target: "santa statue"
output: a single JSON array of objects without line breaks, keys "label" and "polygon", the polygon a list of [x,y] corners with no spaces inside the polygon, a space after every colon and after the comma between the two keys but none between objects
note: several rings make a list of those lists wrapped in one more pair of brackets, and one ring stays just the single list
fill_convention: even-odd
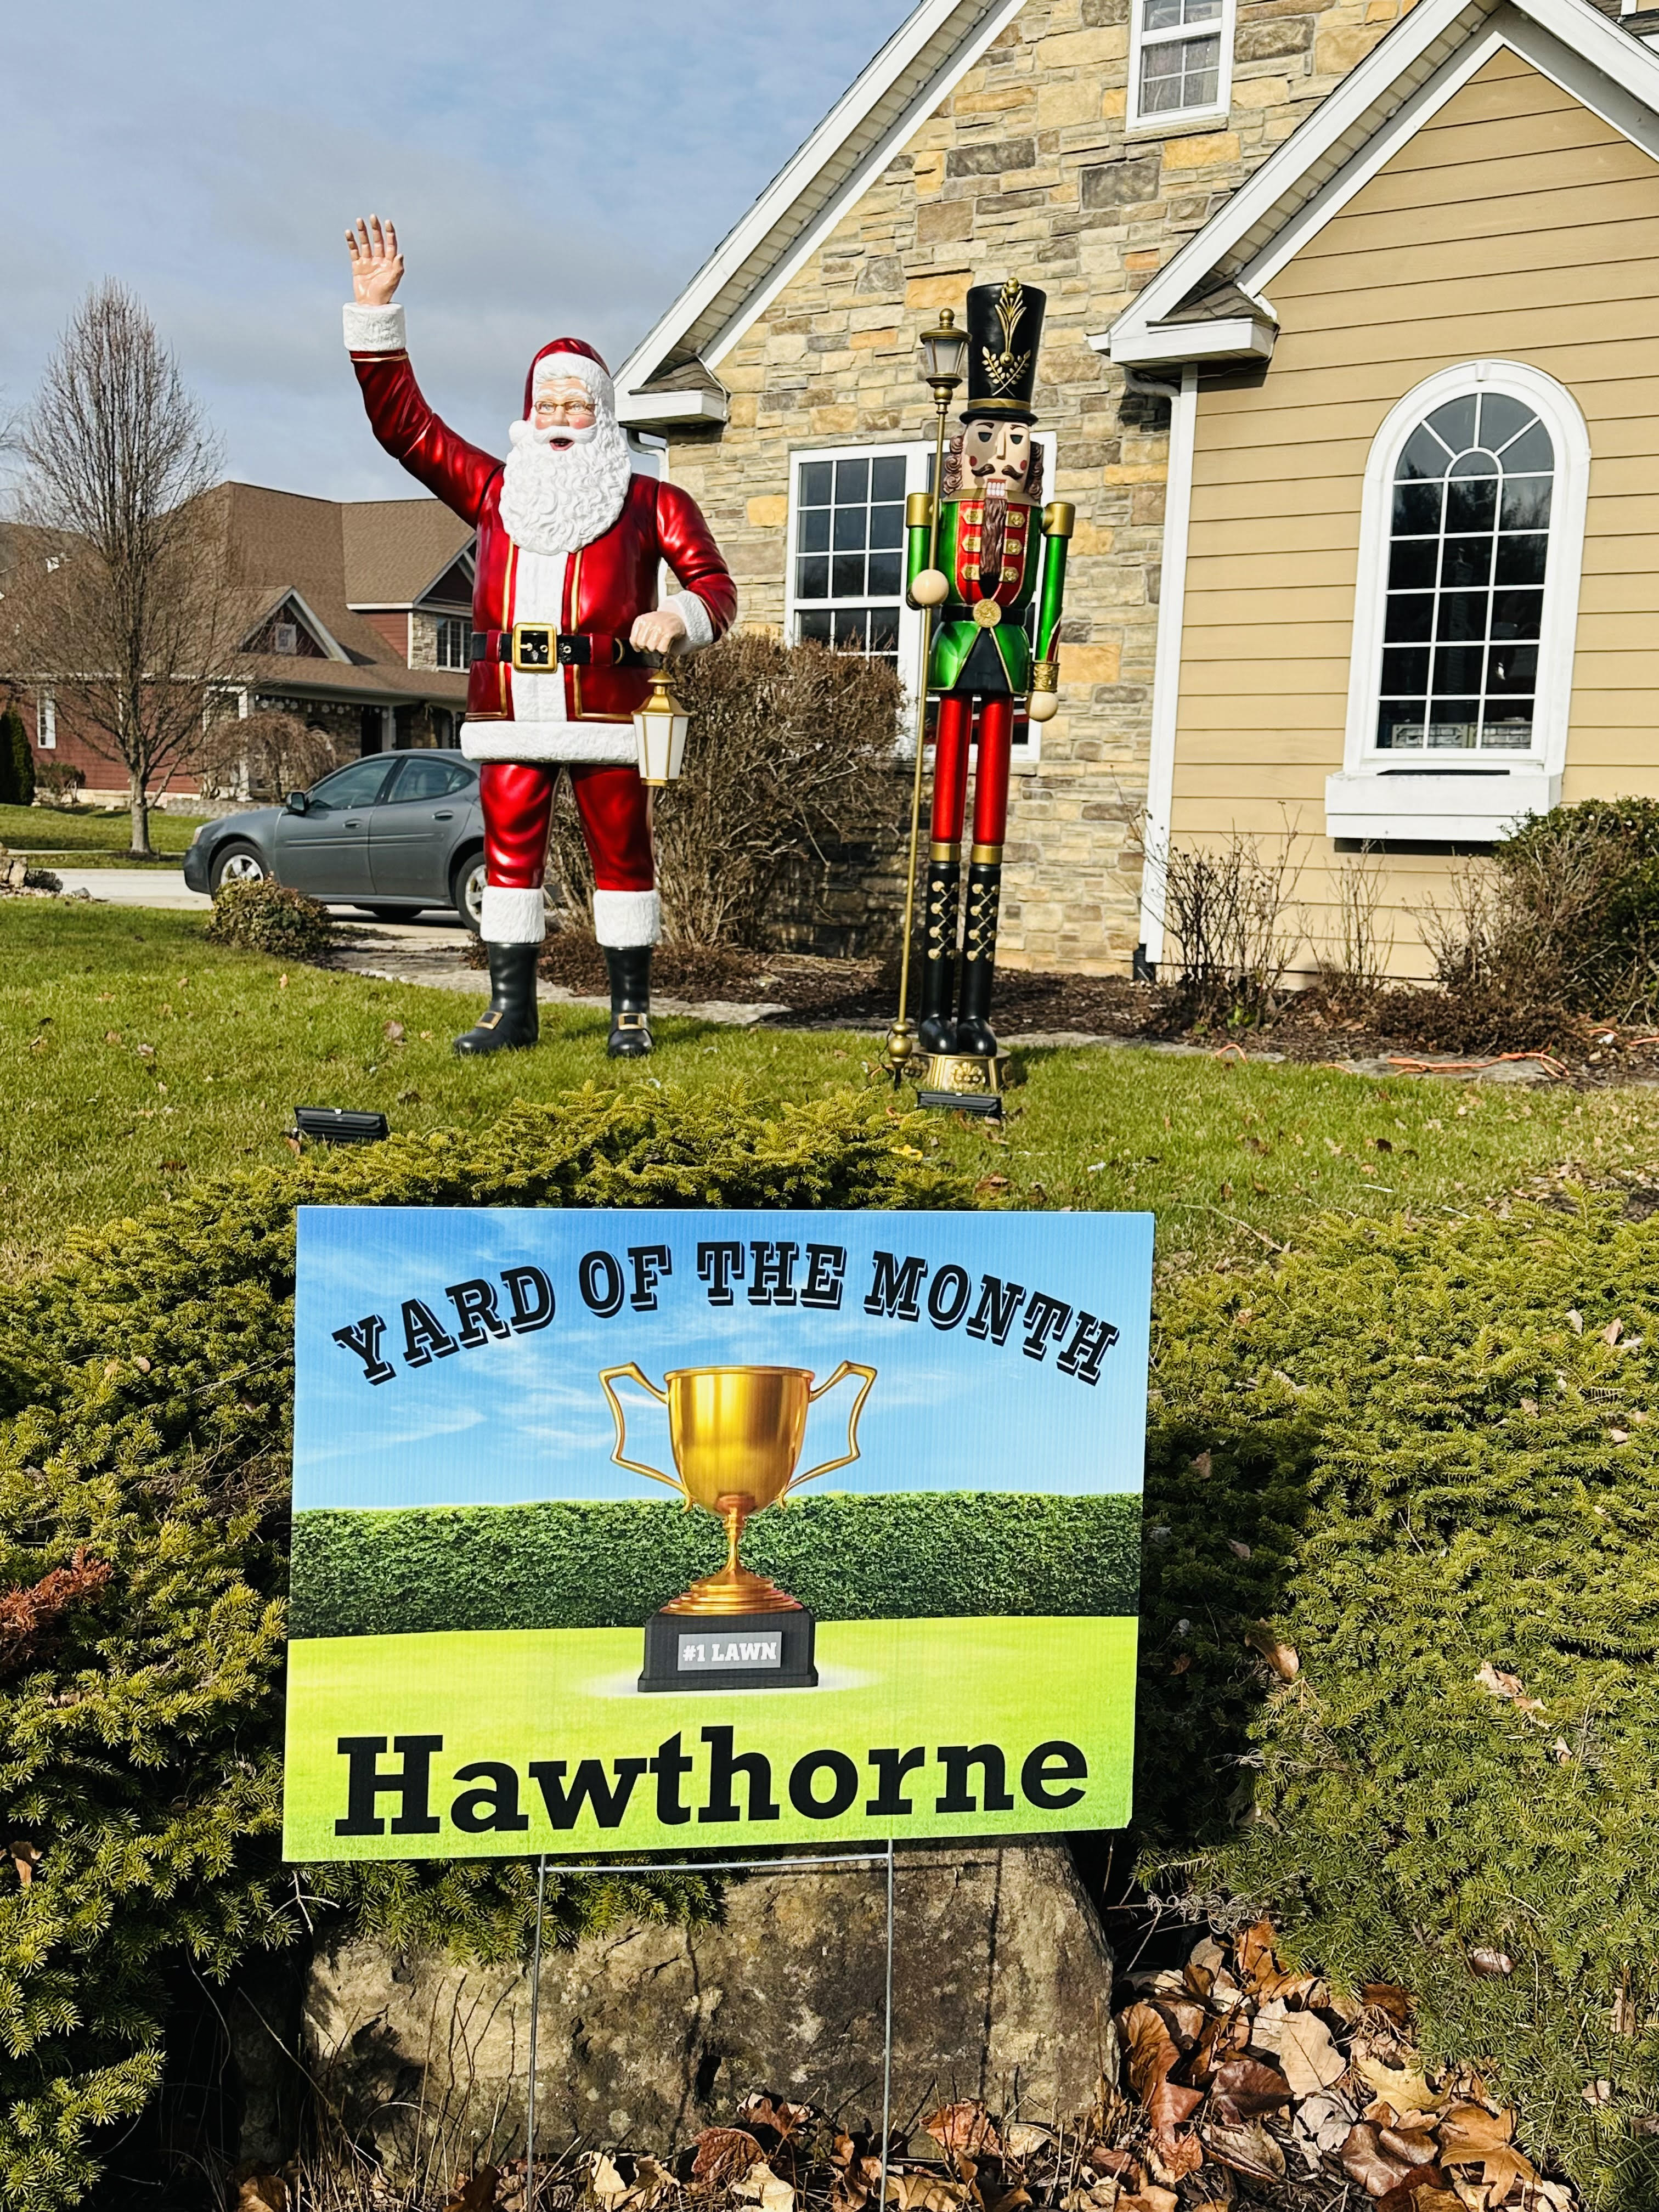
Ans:
[{"label": "santa statue", "polygon": [[[480,926],[492,985],[489,1008],[454,1047],[468,1055],[532,1045],[538,1040],[537,964],[545,926],[542,888],[551,807],[559,775],[568,772],[594,875],[594,929],[610,973],[612,1056],[648,1054],[651,950],[661,935],[648,799],[638,770],[634,715],[650,688],[643,656],[698,650],[725,633],[736,612],[736,587],[697,505],[682,489],[634,472],[605,362],[580,339],[556,338],[534,356],[505,462],[469,443],[441,422],[418,389],[405,349],[404,309],[392,302],[404,268],[393,226],[372,216],[347,233],[356,298],[344,310],[345,335],[373,430],[386,450],[477,532],[471,672],[461,750],[481,764],[486,873]],[[660,565],[670,568],[679,587],[658,604]]]}]

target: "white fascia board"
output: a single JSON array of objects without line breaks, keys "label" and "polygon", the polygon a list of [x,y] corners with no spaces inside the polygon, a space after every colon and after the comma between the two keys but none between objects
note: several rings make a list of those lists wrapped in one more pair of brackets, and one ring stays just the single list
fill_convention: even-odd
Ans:
[{"label": "white fascia board", "polygon": [[1138,331],[1109,335],[1111,360],[1123,367],[1151,367],[1204,362],[1224,362],[1271,359],[1278,329],[1271,321],[1245,315],[1207,321],[1155,324]]},{"label": "white fascia board", "polygon": [[[1584,0],[1421,0],[1152,282],[1109,330],[1090,343],[1120,360],[1119,344],[1133,343],[1242,247],[1245,257],[1231,274],[1243,289],[1256,293],[1503,45],[1508,45],[1644,151],[1659,159],[1659,58]],[[1392,112],[1344,148],[1395,82],[1410,76],[1418,82]],[[1273,219],[1280,203],[1322,170],[1313,191],[1279,223]]]},{"label": "white fascia board", "polygon": [[618,387],[616,410],[618,421],[627,427],[638,428],[696,421],[713,421],[723,424],[729,417],[729,395],[702,389],[690,391],[635,392]]},{"label": "white fascia board", "polygon": [[[1485,0],[1418,0],[1414,6],[1150,283],[1110,328],[1090,343],[1102,352],[1112,351],[1118,334],[1127,337],[1173,313],[1191,292],[1322,161],[1333,173],[1346,164],[1342,142],[1364,125],[1371,111],[1401,77],[1419,66],[1437,41],[1455,34],[1461,17],[1481,17],[1488,11]],[[1568,0],[1568,5],[1595,16],[1588,0]],[[1609,31],[1630,46],[1627,34]]]},{"label": "white fascia board", "polygon": [[[846,145],[854,133],[964,5],[964,0],[923,0],[720,245],[616,375],[619,417],[634,420],[622,410],[645,384]],[[791,277],[824,234],[866,189],[929,112],[951,90],[1024,4],[1024,0],[996,0],[974,32],[930,77],[862,163],[831,197],[830,204],[700,354],[709,365],[731,348]]]}]

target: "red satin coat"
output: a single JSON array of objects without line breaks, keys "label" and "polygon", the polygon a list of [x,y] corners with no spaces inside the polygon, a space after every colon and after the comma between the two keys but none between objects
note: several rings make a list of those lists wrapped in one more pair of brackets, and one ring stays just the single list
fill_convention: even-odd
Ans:
[{"label": "red satin coat", "polygon": [[[618,519],[603,536],[568,557],[560,629],[626,637],[636,616],[656,607],[659,564],[665,562],[682,587],[705,603],[716,638],[726,630],[736,611],[736,586],[695,500],[677,486],[635,474]],[[417,479],[478,532],[473,623],[479,630],[509,628],[516,549],[498,514],[503,463],[461,438],[441,420],[421,393],[406,353],[352,353],[371,427],[380,444]],[[566,713],[570,720],[626,721],[647,698],[649,672],[636,668],[566,668]],[[492,662],[477,662],[471,669],[466,712],[468,720],[513,720],[510,670]]]}]

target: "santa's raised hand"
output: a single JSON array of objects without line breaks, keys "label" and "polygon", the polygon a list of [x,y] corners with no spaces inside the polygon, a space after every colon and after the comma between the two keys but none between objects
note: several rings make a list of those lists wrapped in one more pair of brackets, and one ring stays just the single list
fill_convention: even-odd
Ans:
[{"label": "santa's raised hand", "polygon": [[355,300],[359,303],[382,307],[392,301],[404,274],[404,260],[398,248],[395,226],[389,218],[384,224],[376,214],[360,219],[345,234],[351,262]]}]

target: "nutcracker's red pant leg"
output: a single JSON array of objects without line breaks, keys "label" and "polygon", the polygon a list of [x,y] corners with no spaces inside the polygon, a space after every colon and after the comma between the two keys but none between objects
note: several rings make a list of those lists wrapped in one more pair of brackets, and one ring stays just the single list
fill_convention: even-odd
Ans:
[{"label": "nutcracker's red pant leg", "polygon": [[940,697],[938,703],[933,795],[931,836],[934,843],[956,843],[962,836],[964,820],[972,702],[969,696],[948,694]]},{"label": "nutcracker's red pant leg", "polygon": [[618,949],[653,945],[660,937],[660,908],[656,890],[648,795],[637,769],[631,766],[588,765],[572,767],[572,783],[595,878],[594,915],[596,938],[601,945]]},{"label": "nutcracker's red pant leg", "polygon": [[991,846],[1000,848],[1005,842],[1009,795],[1013,700],[1006,696],[987,697],[981,701],[975,780],[973,842],[975,848]]}]

